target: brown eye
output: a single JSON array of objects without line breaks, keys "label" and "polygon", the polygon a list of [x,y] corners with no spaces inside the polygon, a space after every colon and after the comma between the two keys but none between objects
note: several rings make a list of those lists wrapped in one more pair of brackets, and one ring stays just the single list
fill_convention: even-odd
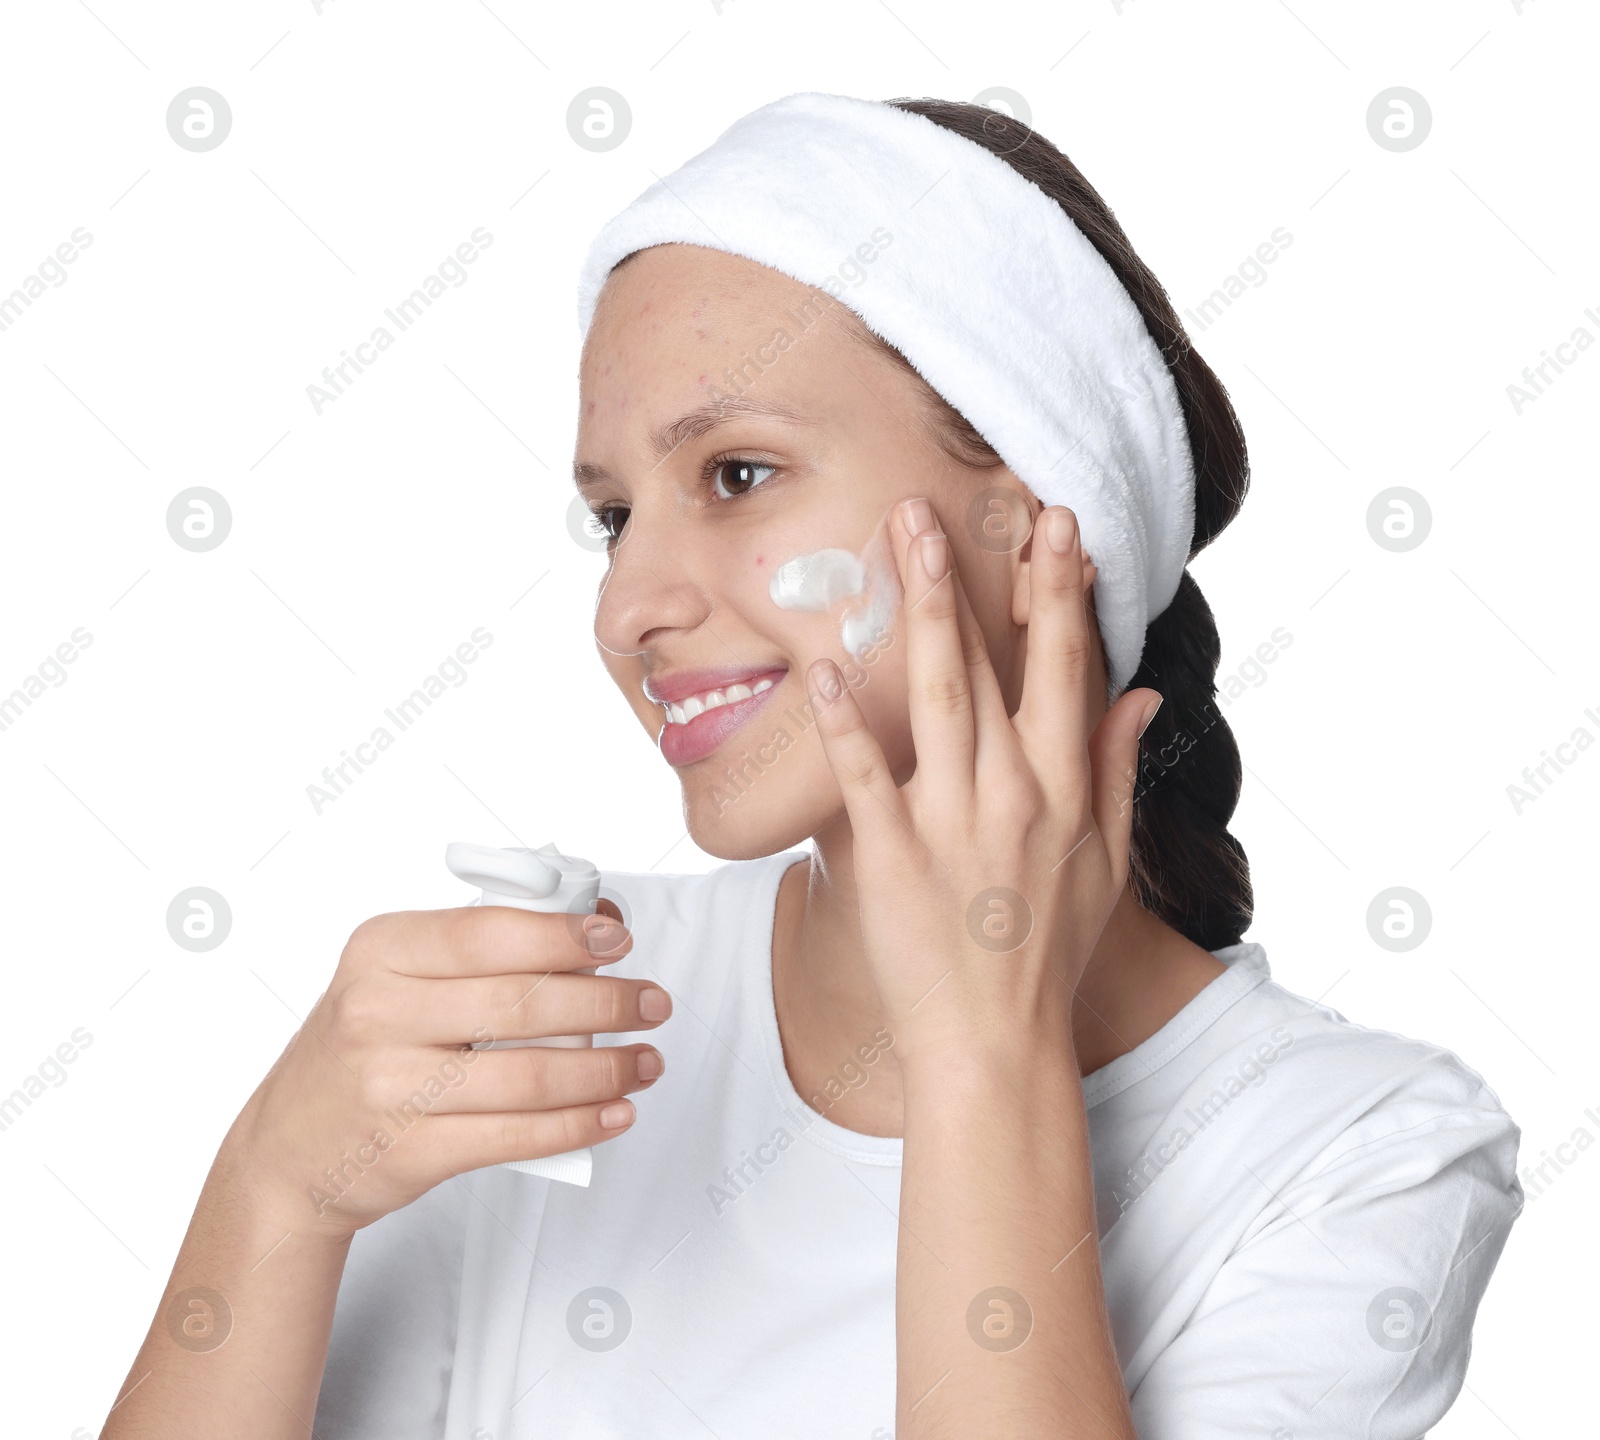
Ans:
[{"label": "brown eye", "polygon": [[629,511],[627,507],[607,506],[590,512],[587,527],[590,533],[605,540],[609,548],[620,541],[622,531],[625,527]]},{"label": "brown eye", "polygon": [[[738,457],[734,457],[718,461],[712,473],[713,483],[720,499],[738,498],[764,481],[765,477],[757,477],[754,472],[763,471],[770,473],[775,471],[776,467]],[[724,494],[721,477],[727,471],[730,477],[728,483],[736,488],[734,494]]]}]

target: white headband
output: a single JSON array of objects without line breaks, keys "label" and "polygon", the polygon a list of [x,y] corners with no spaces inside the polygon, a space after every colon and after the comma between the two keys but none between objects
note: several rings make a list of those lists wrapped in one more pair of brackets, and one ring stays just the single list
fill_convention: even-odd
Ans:
[{"label": "white headband", "polygon": [[598,232],[581,266],[578,288],[579,333],[586,337],[600,292],[612,267],[635,250],[677,241],[740,255],[828,293],[903,353],[929,385],[967,419],[1042,503],[1070,505],[1078,518],[1082,543],[1096,564],[1095,603],[1107,655],[1111,696],[1121,693],[1137,670],[1147,625],[1176,594],[1193,535],[1193,461],[1174,382],[1129,293],[1061,206],[997,155],[925,117],[880,101],[805,91],[768,103],[734,122],[713,144],[643,192]]}]

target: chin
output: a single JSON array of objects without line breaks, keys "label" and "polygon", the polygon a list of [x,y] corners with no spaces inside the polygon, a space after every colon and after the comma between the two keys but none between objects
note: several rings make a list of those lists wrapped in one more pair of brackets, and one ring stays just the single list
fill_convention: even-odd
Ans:
[{"label": "chin", "polygon": [[802,847],[844,806],[830,772],[825,770],[821,780],[809,783],[797,773],[782,775],[777,771],[746,775],[738,789],[720,770],[702,781],[688,781],[684,789],[683,814],[690,837],[703,852],[727,861],[755,859]]}]

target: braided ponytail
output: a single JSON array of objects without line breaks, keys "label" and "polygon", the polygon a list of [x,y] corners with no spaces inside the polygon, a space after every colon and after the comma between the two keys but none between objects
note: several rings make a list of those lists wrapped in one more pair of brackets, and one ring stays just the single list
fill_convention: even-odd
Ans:
[{"label": "braided ponytail", "polygon": [[[1243,769],[1233,733],[1215,703],[1220,640],[1212,611],[1186,568],[1172,602],[1148,625],[1141,663],[1128,686],[1158,689],[1165,700],[1141,740],[1130,849],[1130,879],[1139,904],[1203,949],[1214,950],[1238,942],[1251,920],[1253,901],[1247,856],[1227,827],[1239,798]],[[1132,297],[1173,377],[1189,434],[1195,469],[1195,525],[1190,560],[1235,517],[1248,486],[1248,458],[1243,434],[1224,387],[1192,346],[1162,285],[1135,252],[1109,207],[1068,158],[1030,127],[984,106],[933,99],[902,99],[888,102],[935,122],[988,149],[1058,202],[1107,262]],[[931,408],[942,417],[939,438],[953,458],[971,467],[994,467],[1004,463],[970,423],[927,386]],[[884,350],[911,368],[898,351],[873,337]]]},{"label": "braided ponytail", "polygon": [[1213,614],[1187,568],[1172,603],[1148,625],[1141,663],[1129,686],[1159,689],[1165,700],[1140,741],[1140,771],[1136,788],[1130,851],[1130,873],[1138,902],[1202,948],[1214,950],[1237,942],[1250,923],[1253,901],[1247,858],[1240,842],[1226,829],[1239,797],[1243,769],[1235,737],[1216,705],[1215,677],[1220,658],[1220,643]]}]

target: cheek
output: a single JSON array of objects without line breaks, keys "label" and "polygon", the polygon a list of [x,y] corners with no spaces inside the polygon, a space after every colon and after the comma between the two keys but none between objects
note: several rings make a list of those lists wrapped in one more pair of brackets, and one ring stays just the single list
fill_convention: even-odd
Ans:
[{"label": "cheek", "polygon": [[840,664],[841,672],[869,728],[892,768],[898,769],[913,757],[904,646],[892,636],[888,643],[865,652],[861,660],[848,660]]}]

